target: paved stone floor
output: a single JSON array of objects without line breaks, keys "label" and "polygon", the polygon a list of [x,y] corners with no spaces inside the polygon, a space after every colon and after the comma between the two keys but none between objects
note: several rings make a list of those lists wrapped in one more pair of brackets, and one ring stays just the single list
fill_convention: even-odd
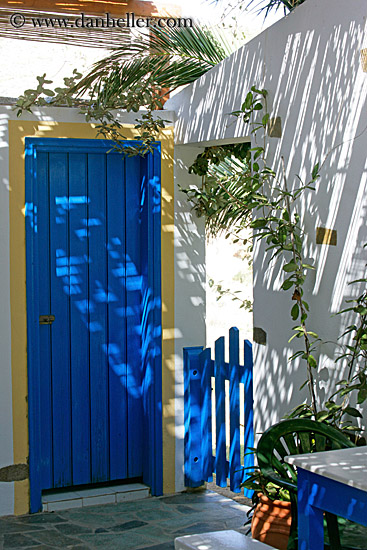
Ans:
[{"label": "paved stone floor", "polygon": [[0,519],[0,550],[23,550],[27,549],[38,550],[58,549],[81,550],[103,548],[103,550],[132,550],[143,548],[147,550],[172,550],[174,546],[174,538],[181,535],[228,529],[241,529],[246,519],[247,507],[242,504],[211,491],[194,493],[182,493],[171,496],[154,497],[132,502],[95,506],[57,512],[43,513],[17,517],[11,516]]}]

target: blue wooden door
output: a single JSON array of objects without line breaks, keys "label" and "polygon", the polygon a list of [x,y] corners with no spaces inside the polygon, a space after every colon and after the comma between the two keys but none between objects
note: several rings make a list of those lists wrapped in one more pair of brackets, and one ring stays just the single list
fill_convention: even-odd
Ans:
[{"label": "blue wooden door", "polygon": [[37,224],[37,241],[30,253],[38,265],[33,274],[39,281],[32,308],[38,317],[37,336],[29,331],[29,336],[37,341],[38,350],[35,354],[29,381],[39,380],[39,388],[30,387],[30,398],[39,402],[37,411],[30,420],[30,430],[38,434],[38,483],[41,490],[131,478],[144,477],[145,428],[144,414],[145,360],[142,349],[144,341],[144,296],[147,290],[146,275],[154,262],[147,252],[149,245],[149,220],[141,219],[147,211],[143,206],[150,159],[128,157],[109,150],[103,141],[99,147],[79,140],[50,140],[49,146],[39,147],[33,161],[33,185],[37,208],[33,221]]}]

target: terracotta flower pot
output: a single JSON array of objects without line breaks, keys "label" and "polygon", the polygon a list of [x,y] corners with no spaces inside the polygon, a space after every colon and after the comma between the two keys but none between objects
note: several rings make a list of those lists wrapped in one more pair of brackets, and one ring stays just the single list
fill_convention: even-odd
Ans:
[{"label": "terracotta flower pot", "polygon": [[252,538],[256,539],[262,542],[280,550],[286,550],[290,532],[291,520],[291,503],[286,501],[277,500],[273,501],[263,494],[259,494],[259,501],[254,511],[251,527]]}]

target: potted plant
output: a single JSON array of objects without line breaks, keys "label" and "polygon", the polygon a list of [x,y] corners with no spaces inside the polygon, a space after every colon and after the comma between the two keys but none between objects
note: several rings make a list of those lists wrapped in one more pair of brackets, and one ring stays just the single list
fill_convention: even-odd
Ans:
[{"label": "potted plant", "polygon": [[267,480],[258,467],[254,467],[242,486],[247,489],[254,491],[252,499],[253,505],[248,514],[249,519],[247,523],[251,523],[251,534],[253,538],[280,550],[286,550],[288,543],[291,528],[292,516],[290,497],[289,492],[285,489]]}]

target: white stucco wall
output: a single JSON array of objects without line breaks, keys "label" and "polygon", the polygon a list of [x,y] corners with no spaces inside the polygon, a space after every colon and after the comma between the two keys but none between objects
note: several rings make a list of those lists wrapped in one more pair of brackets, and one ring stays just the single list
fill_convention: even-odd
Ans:
[{"label": "white stucco wall", "polygon": [[[177,398],[175,403],[176,425],[171,428],[177,434],[176,457],[176,490],[183,489],[183,402],[181,398],[183,394],[182,349],[185,346],[205,344],[205,270],[204,263],[205,255],[202,223],[197,223],[190,213],[190,207],[177,186],[187,186],[188,181],[193,181],[196,177],[187,175],[187,167],[197,154],[197,148],[177,147],[174,170],[175,176],[174,210],[175,214],[175,350],[175,372],[176,379],[171,381],[174,385]],[[13,464],[13,438],[11,360],[10,305],[9,246],[9,153],[8,120],[14,120],[16,117],[10,106],[0,105],[0,227],[0,304],[0,419],[0,468]],[[24,115],[24,120],[55,120],[59,122],[86,122],[77,110],[62,108],[47,108],[36,111],[34,115]],[[0,515],[12,514],[14,510],[14,483],[0,483]],[[120,114],[121,123],[133,123],[137,114]],[[173,113],[165,112],[164,119],[173,121]]]},{"label": "white stucco wall", "polygon": [[[240,107],[252,85],[268,90],[268,110],[272,116],[282,117],[282,138],[268,138],[267,154],[268,164],[280,169],[280,157],[284,155],[289,186],[295,182],[296,173],[306,179],[317,161],[323,164],[316,192],[305,197],[300,209],[307,232],[304,250],[306,258],[315,260],[318,270],[308,276],[307,295],[311,310],[310,325],[324,341],[335,341],[350,321],[346,316],[331,317],[343,306],[344,299],[359,294],[358,287],[348,286],[348,282],[364,275],[367,252],[362,248],[367,239],[367,159],[367,76],[360,65],[360,50],[367,47],[366,23],[367,7],[365,0],[307,0],[305,3],[236,52],[232,56],[171,99],[165,106],[177,113],[176,134],[177,144],[199,144],[229,142],[249,138],[251,129],[229,114]],[[287,344],[294,324],[290,318],[291,294],[280,289],[283,278],[280,263],[270,263],[263,246],[256,246],[254,254],[254,326],[263,328],[267,334],[267,346],[255,345],[255,406],[256,430],[260,431],[279,419],[307,395],[307,389],[299,394],[299,387],[305,378],[304,365],[289,363],[287,358],[295,351],[294,344]],[[318,378],[319,396],[329,391],[337,375],[334,364],[335,344],[323,344],[320,349],[320,365]],[[335,229],[337,233],[337,246],[316,245],[315,232],[317,226]]]}]

